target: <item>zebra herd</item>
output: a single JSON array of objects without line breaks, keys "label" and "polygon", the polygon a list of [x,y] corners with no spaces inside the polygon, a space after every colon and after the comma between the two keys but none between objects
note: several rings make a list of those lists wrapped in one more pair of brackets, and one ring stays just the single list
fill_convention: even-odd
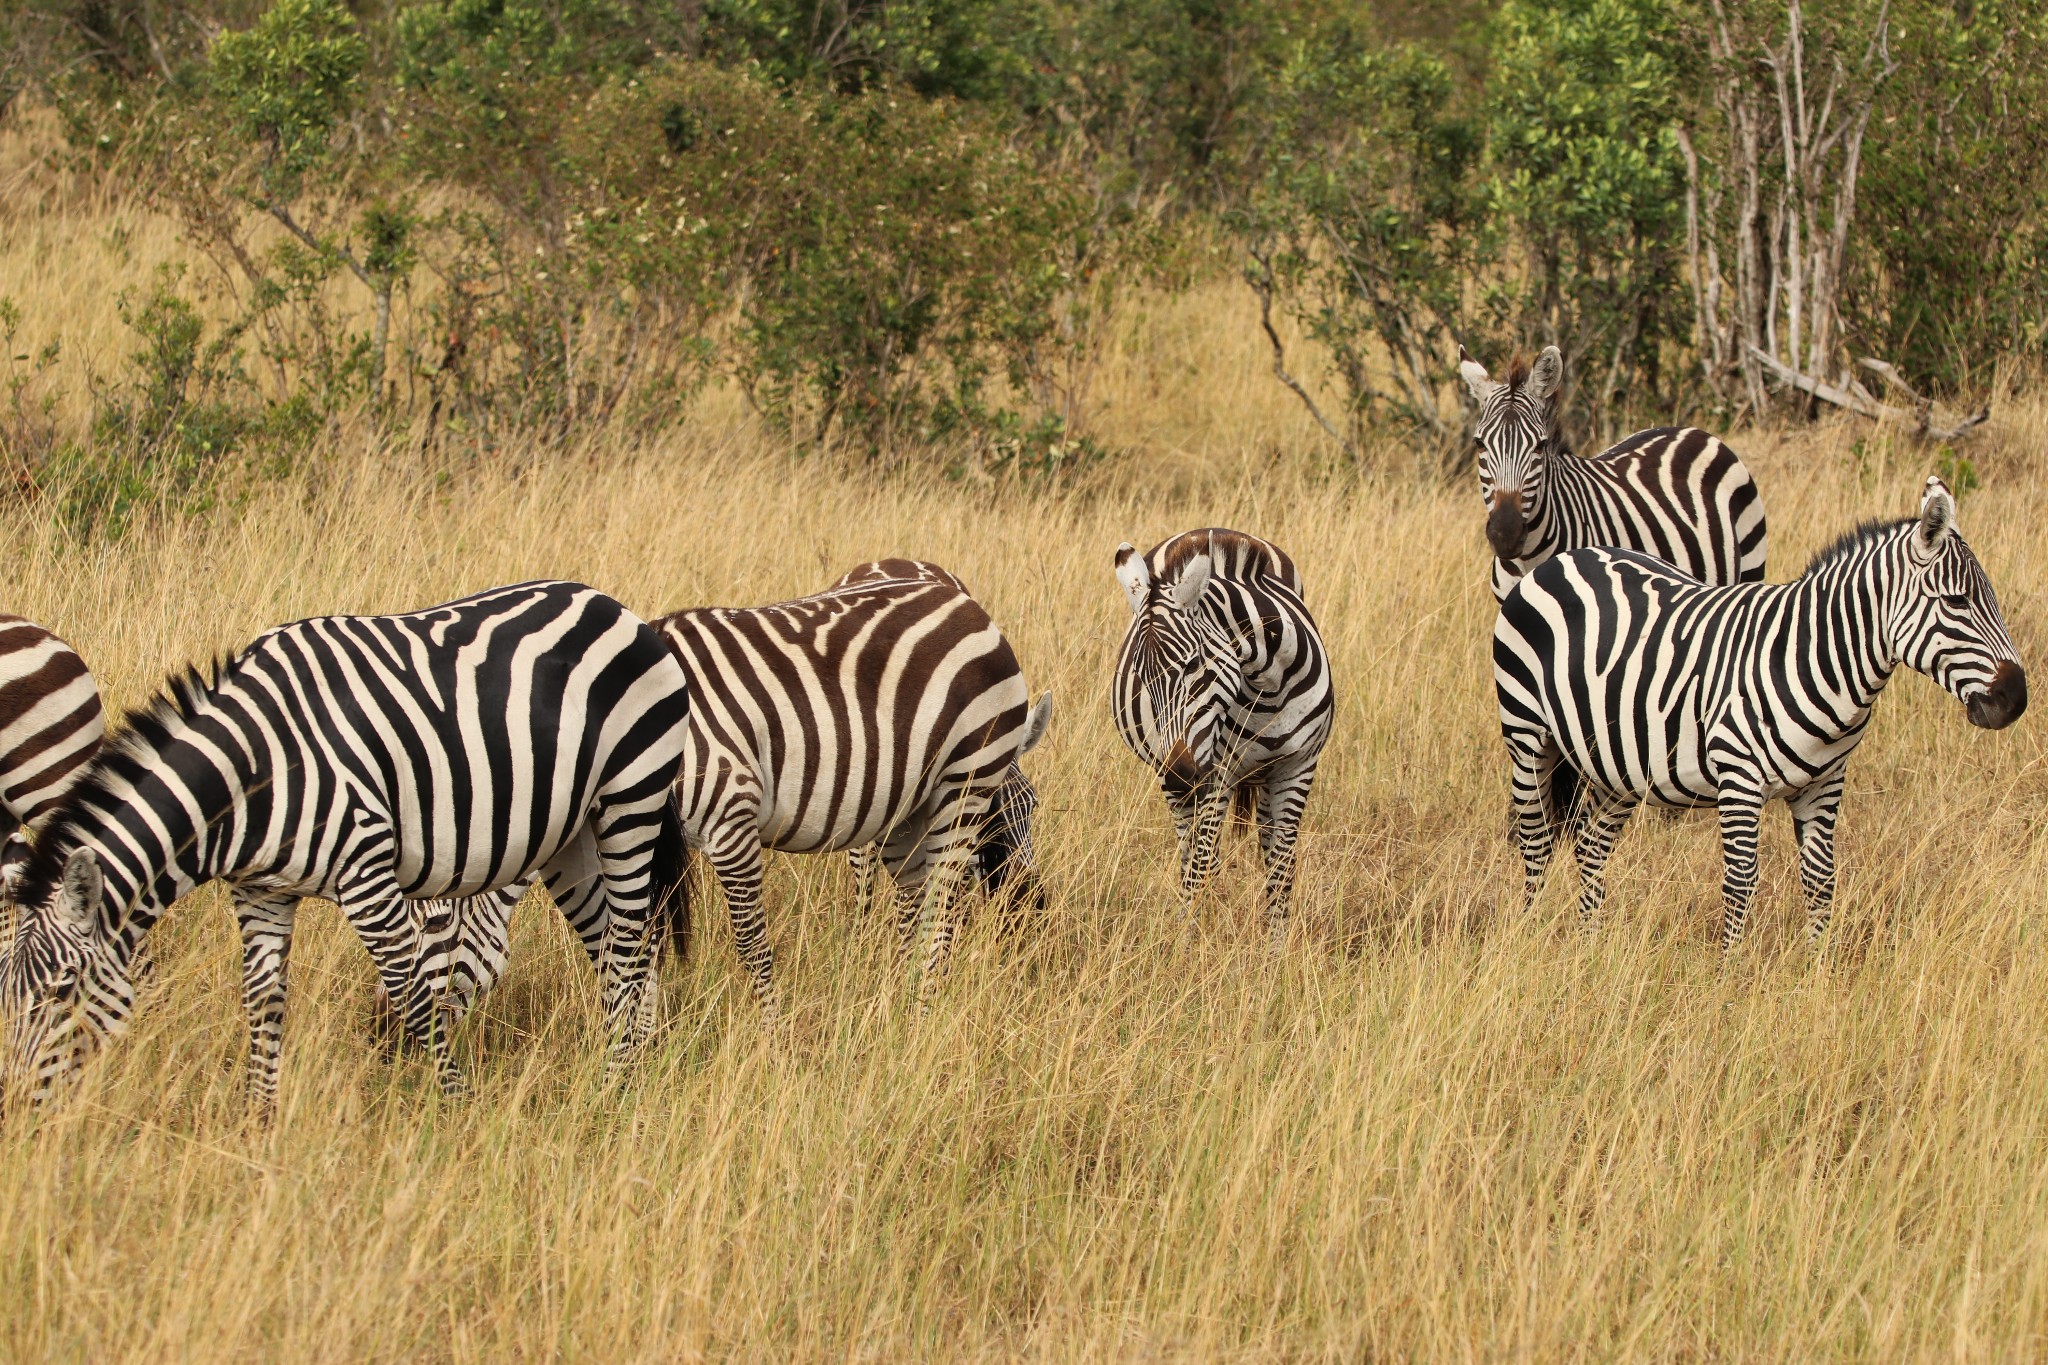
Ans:
[{"label": "zebra herd", "polygon": [[[881,874],[892,880],[903,950],[925,929],[919,1008],[942,970],[970,884],[1017,908],[1042,902],[1031,831],[1038,794],[1018,763],[1047,732],[1051,695],[1032,700],[1010,642],[956,576],[933,564],[897,558],[857,566],[820,594],[765,607],[688,609],[645,622],[596,589],[554,580],[509,585],[411,614],[314,618],[275,628],[209,671],[187,670],[106,739],[97,688],[78,654],[38,625],[0,617],[0,807],[19,827],[0,852],[0,900],[13,924],[0,945],[0,1093],[40,1102],[131,1018],[149,930],[177,898],[210,879],[229,885],[241,937],[251,1100],[266,1109],[276,1097],[293,918],[302,896],[335,900],[371,954],[390,1021],[425,1051],[445,1092],[463,1090],[448,1030],[507,967],[511,910],[535,882],[545,886],[600,978],[611,1071],[652,1031],[659,952],[689,936],[687,854],[702,852],[724,892],[737,952],[767,1022],[782,1009],[761,900],[763,851],[850,854],[863,903]],[[1835,881],[1832,841],[1846,766],[1888,676],[1903,662],[1956,695],[1974,724],[2000,729],[2025,711],[2027,686],[1989,580],[1957,530],[1953,494],[1930,477],[1916,517],[1853,529],[1790,584],[1765,585],[1765,511],[1747,468],[1724,443],[1694,428],[1642,431],[1590,460],[1571,455],[1556,432],[1561,358],[1553,347],[1496,381],[1461,351],[1461,372],[1480,411],[1474,432],[1496,598],[1495,681],[1528,901],[1562,838],[1574,844],[1586,920],[1600,910],[1607,856],[1636,806],[1715,806],[1725,851],[1723,945],[1740,939],[1755,886],[1758,812],[1775,797],[1791,805],[1812,935],[1825,930]],[[1262,907],[1273,948],[1285,943],[1300,821],[1335,715],[1330,662],[1293,559],[1265,539],[1216,527],[1115,550],[1114,571],[1131,613],[1109,696],[1120,738],[1157,777],[1178,834],[1181,907],[1191,914],[1233,808],[1255,827],[1266,873]]]}]

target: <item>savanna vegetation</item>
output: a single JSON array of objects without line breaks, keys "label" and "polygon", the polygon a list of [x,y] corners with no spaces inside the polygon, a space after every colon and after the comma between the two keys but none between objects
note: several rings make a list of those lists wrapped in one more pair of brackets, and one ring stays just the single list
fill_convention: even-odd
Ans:
[{"label": "savanna vegetation", "polygon": [[[456,1039],[477,1093],[448,1104],[421,1063],[370,1044],[372,969],[331,906],[302,915],[278,1117],[248,1117],[233,927],[215,887],[167,917],[138,1024],[50,1111],[0,1128],[0,1356],[25,1359],[905,1358],[2027,1358],[2048,1350],[2048,1083],[2036,1034],[2048,977],[2048,750],[2034,721],[1983,733],[1923,679],[1895,683],[1849,775],[1837,920],[1819,951],[1802,943],[1790,834],[1773,810],[1753,940],[1723,960],[1713,821],[1640,820],[1621,844],[1600,932],[1578,934],[1566,876],[1524,916],[1487,657],[1492,604],[1453,359],[1556,343],[1568,359],[1565,425],[1582,451],[1631,426],[1698,420],[1737,445],[1770,506],[1774,580],[1859,517],[1910,513],[1930,469],[1947,475],[2026,661],[2048,640],[2041,362],[2048,20],[2030,4],[1480,0],[1444,5],[1086,0],[639,4],[634,0],[23,0],[0,14],[0,511],[10,563],[2,609],[54,626],[87,656],[116,712],[181,664],[294,616],[413,607],[495,582],[555,573],[602,585],[640,612],[797,596],[882,553],[931,557],[965,577],[1057,700],[1052,738],[1031,756],[1050,905],[1016,938],[980,915],[922,1022],[886,926],[858,918],[838,859],[774,860],[767,891],[790,1027],[764,1039],[717,913],[664,983],[664,1032],[626,1085],[606,1088],[594,979],[543,900],[521,907],[511,973]],[[1296,554],[1337,668],[1339,720],[1308,815],[1292,949],[1264,953],[1253,852],[1240,836],[1192,934],[1175,918],[1171,824],[1107,718],[1107,671],[1126,617],[1109,551],[1203,523],[1257,530]]]}]

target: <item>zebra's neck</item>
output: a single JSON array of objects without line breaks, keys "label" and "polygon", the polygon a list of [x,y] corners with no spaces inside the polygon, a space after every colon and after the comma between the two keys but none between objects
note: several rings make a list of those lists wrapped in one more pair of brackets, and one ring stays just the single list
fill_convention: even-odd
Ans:
[{"label": "zebra's neck", "polygon": [[1837,670],[1846,695],[1866,710],[1870,707],[1902,660],[1890,634],[1893,598],[1902,578],[1904,551],[1902,539],[1889,538],[1866,543],[1815,565],[1787,589],[1786,606],[1797,653],[1809,659],[1823,652]]},{"label": "zebra's neck", "polygon": [[154,743],[145,753],[124,753],[112,758],[52,829],[58,859],[80,847],[93,851],[100,865],[107,916],[130,954],[173,901],[226,871],[240,840],[249,793],[269,787],[267,776],[251,772],[263,759],[221,742],[226,727],[218,727],[203,744],[189,729]]}]

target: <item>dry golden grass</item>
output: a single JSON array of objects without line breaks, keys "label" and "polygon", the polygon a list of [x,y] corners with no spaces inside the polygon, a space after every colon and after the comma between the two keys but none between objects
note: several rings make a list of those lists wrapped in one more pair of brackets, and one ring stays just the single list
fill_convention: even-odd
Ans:
[{"label": "dry golden grass", "polygon": [[[1053,735],[1033,758],[1053,907],[1027,942],[975,923],[928,1020],[916,1022],[883,925],[856,921],[838,859],[775,859],[768,904],[793,1026],[783,1046],[764,1046],[715,902],[701,904],[697,952],[666,979],[668,1029],[623,1088],[603,1088],[593,977],[550,914],[522,909],[511,976],[458,1039],[477,1094],[444,1104],[419,1060],[385,1061],[365,1040],[373,973],[330,905],[301,916],[280,1115],[267,1130],[245,1120],[235,934],[217,887],[176,908],[158,934],[161,972],[127,1037],[50,1113],[0,1132],[0,1354],[16,1359],[1009,1358],[2011,1358],[2048,1353],[2048,1067],[2039,1038],[2048,985],[2048,748],[2039,716],[1987,735],[1919,676],[1898,679],[1849,775],[1837,921],[1822,952],[1804,948],[1786,818],[1769,816],[1757,933],[1732,961],[1714,948],[1719,852],[1711,820],[1639,820],[1616,853],[1609,921],[1590,938],[1574,930],[1567,867],[1536,916],[1521,914],[1487,656],[1491,614],[1478,506],[1468,483],[1312,474],[1313,434],[1268,375],[1241,298],[1223,290],[1147,305],[1100,385],[1103,430],[1141,453],[1086,489],[1036,498],[902,479],[879,484],[795,463],[723,408],[638,450],[521,451],[526,466],[427,479],[346,432],[305,479],[257,487],[234,509],[90,551],[26,514],[0,519],[10,557],[4,608],[52,624],[87,654],[114,704],[139,701],[169,667],[307,613],[396,609],[538,574],[585,578],[643,611],[798,595],[863,557],[912,552],[959,570],[1013,635],[1033,686],[1057,693]],[[1109,551],[1202,523],[1255,529],[1296,554],[1336,661],[1341,714],[1309,812],[1293,950],[1276,962],[1262,950],[1253,852],[1238,838],[1192,939],[1175,922],[1167,812],[1107,721],[1107,671],[1125,619]],[[1778,579],[1857,516],[1911,511],[1929,456],[1837,426],[1739,437],[1766,493]],[[106,295],[176,244],[153,219],[110,205],[0,240],[0,291],[24,303],[31,339],[117,354]],[[2048,409],[2020,404],[1987,434],[1961,524],[2000,586],[2024,657],[2043,649]]]}]

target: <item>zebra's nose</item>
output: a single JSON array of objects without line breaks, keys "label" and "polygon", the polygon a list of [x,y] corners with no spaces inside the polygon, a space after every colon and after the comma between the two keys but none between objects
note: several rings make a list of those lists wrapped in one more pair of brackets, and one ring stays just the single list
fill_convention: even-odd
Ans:
[{"label": "zebra's nose", "polygon": [[1969,719],[1975,725],[1989,729],[2001,729],[2013,723],[2025,712],[2028,700],[2025,670],[2015,661],[2004,661],[1999,664],[1988,686],[1969,700],[1966,708]]},{"label": "zebra's nose", "polygon": [[1520,491],[1495,491],[1486,525],[1486,534],[1490,545],[1499,559],[1508,560],[1516,558],[1519,554],[1525,532],[1525,522]]},{"label": "zebra's nose", "polygon": [[1199,784],[1203,771],[1185,740],[1175,741],[1162,766],[1162,783],[1168,793],[1176,796],[1185,795]]}]

